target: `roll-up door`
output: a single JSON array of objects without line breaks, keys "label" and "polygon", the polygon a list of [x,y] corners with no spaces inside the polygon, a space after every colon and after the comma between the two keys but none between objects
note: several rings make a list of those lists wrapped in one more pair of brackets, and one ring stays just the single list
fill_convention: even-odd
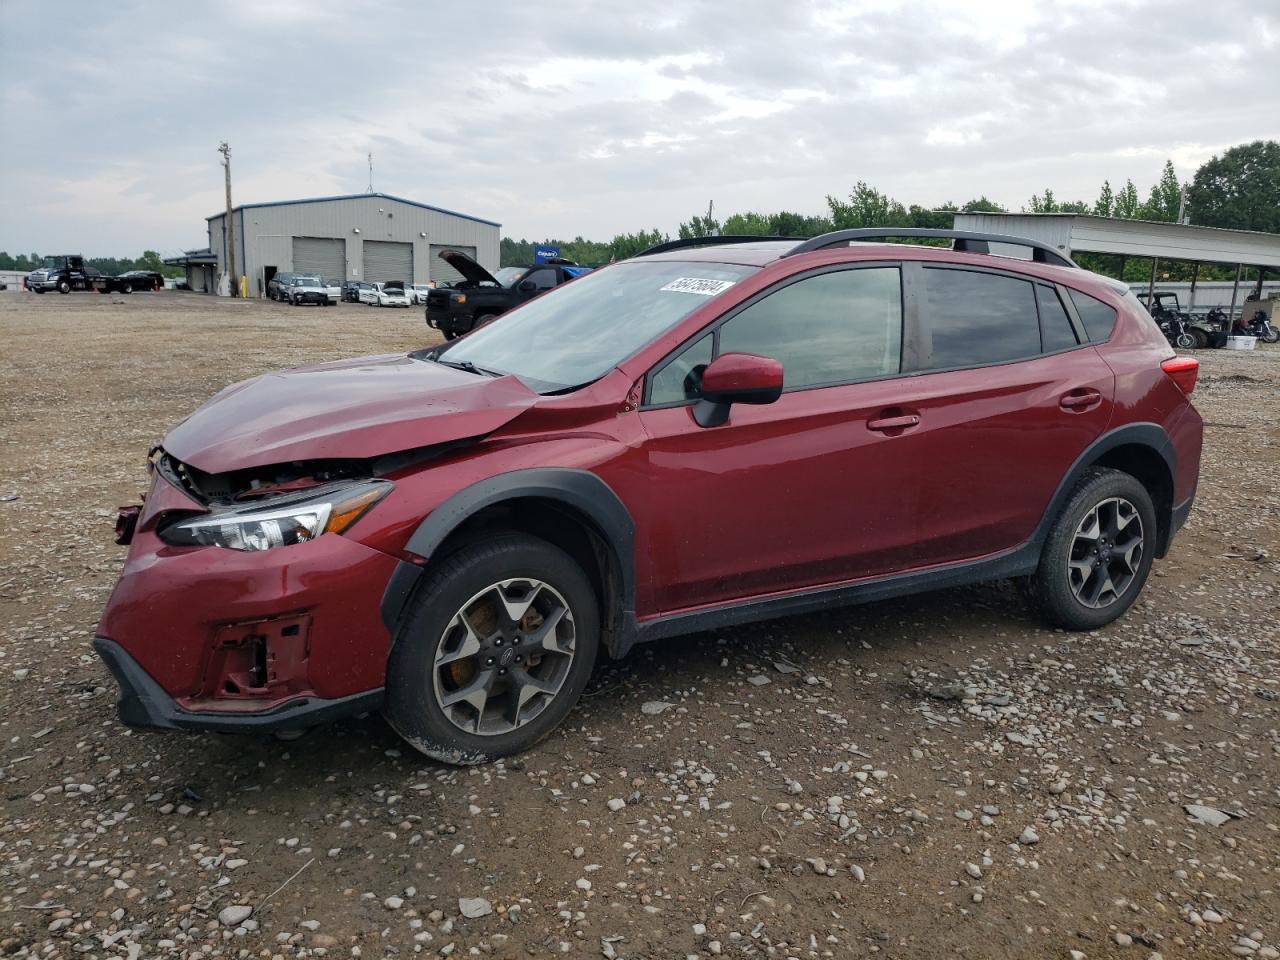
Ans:
[{"label": "roll-up door", "polygon": [[364,280],[372,283],[392,281],[400,281],[406,284],[414,282],[412,243],[366,240],[363,245],[364,251]]},{"label": "roll-up door", "polygon": [[430,280],[437,281],[459,282],[465,279],[456,269],[447,262],[439,258],[439,252],[445,250],[455,250],[472,258],[476,259],[476,248],[471,246],[430,244]]},{"label": "roll-up door", "polygon": [[341,239],[296,237],[292,239],[293,253],[293,272],[299,274],[308,274],[340,282],[346,278],[345,241]]}]

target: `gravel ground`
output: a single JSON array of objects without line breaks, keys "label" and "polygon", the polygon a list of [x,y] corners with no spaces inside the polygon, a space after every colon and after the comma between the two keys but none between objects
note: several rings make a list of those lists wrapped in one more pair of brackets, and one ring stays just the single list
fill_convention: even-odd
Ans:
[{"label": "gravel ground", "polygon": [[1199,499],[1190,521],[1130,614],[1106,630],[1076,636],[1037,627],[1009,584],[995,584],[662,642],[600,667],[580,708],[537,750],[510,762],[459,771],[418,758],[376,716],[319,730],[300,741],[130,733],[116,721],[113,684],[88,643],[123,556],[109,536],[115,505],[137,500],[147,450],[171,424],[225,383],[284,365],[418,346],[429,340],[418,310],[302,309],[165,293],[129,297],[0,295],[0,791],[0,953],[43,957],[566,956],[640,957],[1280,957],[1280,630],[1277,605],[1280,347],[1245,354],[1206,350],[1196,402],[1209,423]]}]

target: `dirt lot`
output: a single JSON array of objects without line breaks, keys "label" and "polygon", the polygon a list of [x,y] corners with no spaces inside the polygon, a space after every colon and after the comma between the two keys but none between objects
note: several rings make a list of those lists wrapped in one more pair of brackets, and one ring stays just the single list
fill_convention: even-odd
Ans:
[{"label": "dirt lot", "polygon": [[[128,297],[0,295],[0,953],[37,957],[356,956],[852,957],[1181,957],[1280,956],[1280,522],[1279,347],[1248,354],[1205,351],[1197,403],[1209,423],[1199,500],[1189,523],[1132,612],[1096,635],[1070,635],[1037,627],[1009,584],[994,584],[665,642],[600,668],[584,702],[560,731],[519,761],[459,771],[419,759],[375,717],[323,729],[294,744],[233,737],[129,734],[115,719],[113,682],[88,645],[123,555],[109,535],[115,505],[137,499],[146,451],[178,419],[225,383],[284,365],[420,346],[427,338],[419,310],[305,309],[167,293]],[[1186,803],[1224,812],[1221,826],[1191,821]]]}]

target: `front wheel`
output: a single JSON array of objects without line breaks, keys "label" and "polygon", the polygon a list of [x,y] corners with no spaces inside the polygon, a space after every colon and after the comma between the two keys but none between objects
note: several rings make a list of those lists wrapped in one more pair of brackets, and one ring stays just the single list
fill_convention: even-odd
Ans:
[{"label": "front wheel", "polygon": [[57,289],[60,293],[65,295],[70,293],[71,289],[71,285],[66,280],[59,282]]},{"label": "front wheel", "polygon": [[1194,346],[1195,341],[1191,334],[1183,332],[1176,336],[1175,345],[1181,348],[1190,348]]},{"label": "front wheel", "polygon": [[597,599],[585,573],[568,555],[548,542],[514,532],[474,543],[445,558],[418,589],[389,656],[384,713],[393,728],[421,753],[450,764],[473,765],[525,751],[549,734],[573,708],[589,678],[598,648],[599,618]]},{"label": "front wheel", "polygon": [[1154,507],[1147,489],[1134,476],[1112,469],[1094,468],[1087,471],[1076,486],[1049,533],[1038,566],[1028,585],[1032,600],[1050,625],[1070,630],[1093,630],[1114,621],[1133,604],[1145,584],[1156,550],[1157,525]]},{"label": "front wheel", "polygon": [[1263,328],[1260,338],[1266,343],[1272,344],[1280,340],[1280,332],[1274,327],[1268,324]]},{"label": "front wheel", "polygon": [[120,292],[123,294],[131,294],[133,290],[131,283],[123,283],[120,288]]}]

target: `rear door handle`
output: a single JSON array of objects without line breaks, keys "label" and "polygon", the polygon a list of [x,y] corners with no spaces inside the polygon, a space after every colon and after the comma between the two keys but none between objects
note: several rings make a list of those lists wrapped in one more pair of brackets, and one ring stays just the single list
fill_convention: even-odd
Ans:
[{"label": "rear door handle", "polygon": [[1102,396],[1098,391],[1089,389],[1079,389],[1063,395],[1060,399],[1059,404],[1062,409],[1074,412],[1083,412],[1096,406],[1101,402]]},{"label": "rear door handle", "polygon": [[920,421],[919,415],[902,415],[886,417],[868,421],[867,426],[868,430],[879,431],[899,430],[917,426]]}]

